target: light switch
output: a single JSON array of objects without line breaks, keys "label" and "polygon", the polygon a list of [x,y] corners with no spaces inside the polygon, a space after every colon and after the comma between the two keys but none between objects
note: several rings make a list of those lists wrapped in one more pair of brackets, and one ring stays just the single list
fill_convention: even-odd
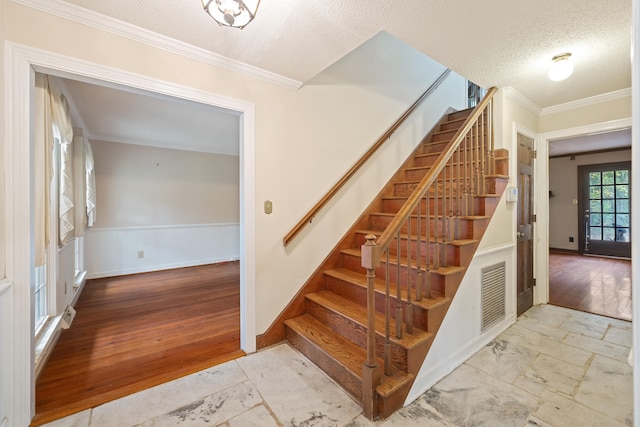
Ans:
[{"label": "light switch", "polygon": [[572,202],[575,206],[576,205],[578,204],[578,199],[573,199]]},{"label": "light switch", "polygon": [[272,212],[272,201],[268,200],[267,199],[264,203],[264,210],[266,214],[271,214]]}]

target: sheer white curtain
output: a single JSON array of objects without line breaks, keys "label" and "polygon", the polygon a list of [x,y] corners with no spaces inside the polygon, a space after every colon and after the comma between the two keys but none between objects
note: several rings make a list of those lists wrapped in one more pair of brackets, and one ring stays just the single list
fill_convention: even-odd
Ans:
[{"label": "sheer white curtain", "polygon": [[86,196],[86,204],[87,226],[92,227],[96,219],[96,185],[95,180],[94,159],[92,149],[87,139],[85,139],[84,148],[85,162]]},{"label": "sheer white curtain", "polygon": [[34,182],[33,186],[34,192],[34,245],[35,267],[44,266],[46,259],[46,251],[50,238],[49,220],[51,180],[53,176],[53,165],[52,161],[54,141],[52,122],[51,99],[48,76],[36,72],[35,78],[34,99],[34,165],[33,170]]},{"label": "sheer white curtain", "polygon": [[60,158],[59,191],[59,244],[63,246],[69,243],[74,236],[74,226],[75,222],[74,207],[74,187],[73,164],[73,128],[66,99],[62,95],[58,96],[52,94],[51,98],[52,102],[53,120],[53,125],[58,128],[60,135]]},{"label": "sheer white curtain", "polygon": [[74,128],[73,149],[74,204],[74,236],[79,237],[83,236],[86,223],[86,199],[85,195],[86,191],[85,157],[85,139],[81,128]]}]

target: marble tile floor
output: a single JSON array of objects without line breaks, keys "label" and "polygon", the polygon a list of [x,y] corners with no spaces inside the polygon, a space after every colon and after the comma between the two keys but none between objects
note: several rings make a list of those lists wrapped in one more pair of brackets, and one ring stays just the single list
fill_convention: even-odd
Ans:
[{"label": "marble tile floor", "polygon": [[632,424],[632,369],[627,360],[632,339],[631,323],[549,305],[533,307],[503,333],[413,402],[384,421],[371,422],[362,416],[358,405],[301,354],[287,344],[281,344],[174,381],[146,390],[51,423],[47,427],[171,427],[222,426],[228,427],[325,426],[366,427],[373,426],[528,426],[532,427],[571,426],[623,426]]}]

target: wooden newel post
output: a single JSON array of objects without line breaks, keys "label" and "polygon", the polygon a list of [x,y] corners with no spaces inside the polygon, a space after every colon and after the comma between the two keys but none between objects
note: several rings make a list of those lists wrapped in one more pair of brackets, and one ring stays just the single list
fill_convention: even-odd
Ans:
[{"label": "wooden newel post", "polygon": [[378,414],[377,396],[375,389],[380,383],[382,372],[382,367],[377,364],[375,352],[375,271],[380,264],[380,254],[379,247],[375,241],[375,235],[370,234],[365,237],[367,241],[361,248],[362,257],[361,264],[367,271],[367,359],[363,366],[363,385],[362,402],[364,415],[372,421]]}]

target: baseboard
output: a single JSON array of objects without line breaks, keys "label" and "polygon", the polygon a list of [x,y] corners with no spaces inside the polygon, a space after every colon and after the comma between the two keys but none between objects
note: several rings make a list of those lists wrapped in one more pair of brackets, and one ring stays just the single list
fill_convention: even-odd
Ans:
[{"label": "baseboard", "polygon": [[35,375],[36,381],[39,376],[54,348],[61,334],[61,328],[62,314],[49,319],[43,329],[38,335],[35,340],[35,361],[34,365],[35,369]]},{"label": "baseboard", "polygon": [[420,376],[420,379],[415,382],[404,404],[406,406],[415,400],[458,367],[464,363],[471,357],[515,323],[516,319],[516,315],[511,315],[506,318],[483,334],[479,336],[460,349],[445,360],[432,366],[425,374]]},{"label": "baseboard", "polygon": [[559,248],[554,248],[550,247],[549,250],[549,252],[563,253],[571,254],[580,255],[580,252],[578,250]]},{"label": "baseboard", "polygon": [[87,279],[92,279],[142,273],[188,267],[195,267],[195,266],[212,264],[235,261],[239,261],[239,257],[226,257],[224,258],[215,258],[190,261],[177,263],[173,263],[135,268],[116,270],[90,273],[86,275]]}]

